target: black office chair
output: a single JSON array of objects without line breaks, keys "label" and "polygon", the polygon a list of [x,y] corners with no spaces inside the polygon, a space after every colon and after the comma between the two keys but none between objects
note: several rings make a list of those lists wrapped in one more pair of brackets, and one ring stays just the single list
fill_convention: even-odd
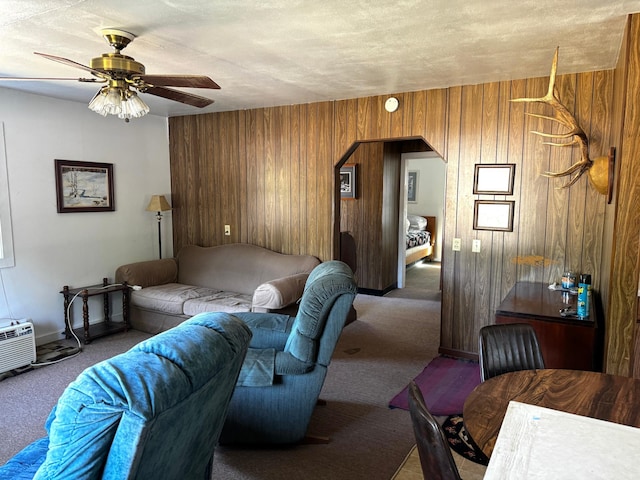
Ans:
[{"label": "black office chair", "polygon": [[427,409],[423,396],[415,382],[411,381],[408,391],[408,400],[411,419],[424,478],[436,480],[461,480],[459,473],[443,431],[441,427]]},{"label": "black office chair", "polygon": [[481,382],[498,375],[514,371],[545,368],[543,358],[535,331],[530,324],[501,324],[482,327],[479,334],[479,349]]}]

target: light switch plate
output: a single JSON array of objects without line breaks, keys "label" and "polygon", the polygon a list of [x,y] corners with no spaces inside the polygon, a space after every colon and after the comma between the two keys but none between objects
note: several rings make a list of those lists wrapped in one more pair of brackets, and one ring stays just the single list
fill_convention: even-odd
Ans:
[{"label": "light switch plate", "polygon": [[481,250],[481,241],[478,239],[474,239],[472,242],[472,252],[477,253],[479,253]]}]

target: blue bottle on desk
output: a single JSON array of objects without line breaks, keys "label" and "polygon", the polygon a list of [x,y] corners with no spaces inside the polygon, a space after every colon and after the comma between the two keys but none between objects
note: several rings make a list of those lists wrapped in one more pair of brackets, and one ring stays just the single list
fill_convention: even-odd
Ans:
[{"label": "blue bottle on desk", "polygon": [[582,319],[589,316],[589,312],[591,297],[591,274],[581,274],[579,279],[578,288],[577,313],[578,317]]}]

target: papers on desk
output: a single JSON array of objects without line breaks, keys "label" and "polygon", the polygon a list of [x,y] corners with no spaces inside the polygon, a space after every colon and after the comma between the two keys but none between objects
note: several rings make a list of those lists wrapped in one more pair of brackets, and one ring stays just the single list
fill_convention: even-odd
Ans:
[{"label": "papers on desk", "polygon": [[495,480],[513,480],[614,479],[640,480],[640,463],[637,459],[640,452],[640,429],[532,405],[511,401],[506,412],[484,479]]}]

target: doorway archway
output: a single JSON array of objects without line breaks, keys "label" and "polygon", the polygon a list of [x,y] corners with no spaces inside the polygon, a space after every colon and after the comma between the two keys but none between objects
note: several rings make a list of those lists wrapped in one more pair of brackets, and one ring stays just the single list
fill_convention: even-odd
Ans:
[{"label": "doorway archway", "polygon": [[[428,152],[433,150],[423,137],[385,139],[355,142],[345,153],[335,167],[334,212],[333,240],[334,244],[334,257],[355,265],[359,288],[362,293],[381,295],[397,287],[400,204],[404,180],[402,176],[401,155],[410,152]],[[342,199],[340,189],[340,169],[345,165],[356,165],[356,197],[352,199]]]}]

